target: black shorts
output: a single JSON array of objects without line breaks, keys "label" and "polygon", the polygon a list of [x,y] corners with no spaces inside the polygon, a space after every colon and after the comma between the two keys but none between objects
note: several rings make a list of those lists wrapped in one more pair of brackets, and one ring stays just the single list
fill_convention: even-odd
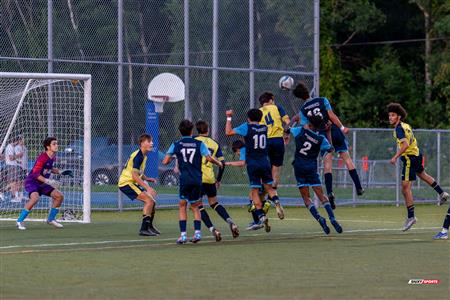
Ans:
[{"label": "black shorts", "polygon": [[217,189],[215,184],[206,183],[202,183],[202,195],[206,195],[209,198],[218,196],[217,195]]},{"label": "black shorts", "polygon": [[285,148],[284,141],[282,137],[278,137],[276,138],[269,138],[268,141],[267,146],[269,159],[271,166],[274,166],[279,167],[283,165],[284,159]]},{"label": "black shorts", "polygon": [[136,199],[145,189],[142,187],[136,184],[129,184],[122,187],[119,187],[120,190],[132,200]]},{"label": "black shorts", "polygon": [[400,159],[401,160],[403,164],[402,169],[402,181],[415,181],[416,179],[416,174],[421,173],[425,170],[422,164],[422,154],[417,155],[419,156],[409,155],[405,156],[401,156]]},{"label": "black shorts", "polygon": [[247,171],[251,188],[261,188],[263,183],[264,184],[272,184],[273,182],[271,167],[268,161],[267,162],[263,162],[251,164],[247,164]]}]

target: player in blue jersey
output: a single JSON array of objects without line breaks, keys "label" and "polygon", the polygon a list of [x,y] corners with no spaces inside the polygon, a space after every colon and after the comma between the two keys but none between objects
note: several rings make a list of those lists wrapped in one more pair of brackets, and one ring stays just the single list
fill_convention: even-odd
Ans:
[{"label": "player in blue jersey", "polygon": [[43,142],[43,144],[45,151],[39,155],[32,169],[24,181],[25,189],[29,194],[29,201],[26,203],[17,220],[16,225],[19,230],[26,230],[24,223],[25,220],[32,209],[39,200],[40,196],[44,195],[52,198],[52,205],[47,220],[47,224],[54,226],[56,228],[61,228],[64,226],[56,221],[56,216],[62,203],[64,198],[62,194],[59,190],[60,183],[54,179],[50,179],[51,174],[59,174],[73,177],[73,171],[69,170],[61,171],[53,166],[56,161],[56,154],[58,150],[58,143],[56,137],[47,137]]},{"label": "player in blue jersey", "polygon": [[[309,114],[316,115],[320,113],[322,116],[324,121],[320,128],[318,128],[320,134],[326,136],[328,140],[340,157],[345,162],[355,186],[358,195],[361,195],[365,192],[361,185],[359,177],[354,164],[348,152],[348,142],[344,134],[348,133],[349,129],[345,127],[333,111],[331,106],[327,98],[321,97],[311,98],[308,89],[304,83],[300,82],[293,91],[294,96],[305,101],[300,110],[300,125],[303,126],[309,123],[307,116]],[[323,160],[325,184],[329,200],[333,209],[335,208],[335,196],[333,192],[332,181],[332,163],[333,155],[326,155]]]},{"label": "player in blue jersey", "polygon": [[202,194],[202,159],[204,156],[206,160],[223,168],[223,164],[211,155],[206,145],[201,141],[197,140],[192,137],[194,125],[190,120],[183,120],[178,127],[182,137],[181,139],[172,143],[162,162],[165,166],[172,161],[174,155],[176,156],[180,173],[179,198],[180,196],[179,209],[179,225],[181,234],[177,241],[177,244],[183,244],[187,242],[186,221],[187,223],[187,202],[189,202],[194,215],[194,227],[195,233],[190,242],[196,243],[201,240],[201,215],[198,207],[202,204],[201,198]]},{"label": "player in blue jersey", "polygon": [[325,218],[321,216],[311,200],[309,189],[311,187],[323,205],[327,212],[331,223],[338,233],[342,233],[342,228],[335,218],[332,207],[327,198],[323,193],[319,176],[317,169],[317,159],[320,153],[324,153],[328,156],[332,156],[333,148],[329,143],[325,136],[315,133],[323,124],[323,118],[320,112],[313,114],[308,114],[308,123],[303,127],[296,127],[286,130],[294,136],[296,148],[294,160],[292,164],[293,166],[298,188],[306,206],[309,210],[311,214],[320,224],[325,234],[329,234],[330,230],[326,223]]},{"label": "player in blue jersey", "polygon": [[263,205],[259,195],[259,189],[264,187],[270,198],[275,202],[280,200],[276,192],[272,187],[273,182],[270,162],[269,161],[267,149],[267,135],[268,129],[266,125],[260,124],[263,114],[259,109],[250,109],[247,113],[248,122],[244,123],[236,128],[232,128],[232,122],[233,111],[229,109],[226,113],[227,119],[225,132],[227,136],[240,135],[244,137],[246,148],[245,152],[247,168],[247,172],[249,177],[251,192],[251,197],[256,209],[255,213],[257,214],[259,221],[255,226],[260,228],[269,226],[267,217],[262,209]]},{"label": "player in blue jersey", "polygon": [[[239,159],[235,161],[227,161],[225,164],[228,166],[242,167],[246,166],[246,161],[245,154],[246,150],[245,148],[245,144],[242,140],[238,139],[232,143],[232,151]],[[248,210],[252,215],[253,220],[246,229],[249,230],[257,230],[262,228],[255,226],[259,221],[257,214],[255,212],[256,208],[252,201],[252,196],[250,191],[249,197],[249,201],[250,201]],[[265,192],[261,188],[259,192],[260,199],[263,203],[262,208],[264,213],[267,214],[271,206],[270,201],[265,201]],[[267,233],[271,230],[270,226],[265,227]]]}]

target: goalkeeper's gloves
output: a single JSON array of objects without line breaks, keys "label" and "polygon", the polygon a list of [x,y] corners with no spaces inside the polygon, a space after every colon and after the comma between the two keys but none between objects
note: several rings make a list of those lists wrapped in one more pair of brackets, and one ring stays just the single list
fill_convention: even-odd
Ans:
[{"label": "goalkeeper's gloves", "polygon": [[67,176],[68,176],[72,178],[74,177],[74,174],[72,170],[65,170],[59,173],[62,175]]},{"label": "goalkeeper's gloves", "polygon": [[60,186],[60,182],[52,179],[45,179],[44,183],[49,185],[56,189],[59,189]]}]

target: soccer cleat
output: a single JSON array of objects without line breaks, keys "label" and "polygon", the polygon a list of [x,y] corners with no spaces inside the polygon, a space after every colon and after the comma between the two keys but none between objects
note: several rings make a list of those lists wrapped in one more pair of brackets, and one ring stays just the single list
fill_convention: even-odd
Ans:
[{"label": "soccer cleat", "polygon": [[233,238],[238,238],[240,233],[238,228],[236,224],[235,223],[231,223],[229,224],[230,228]]},{"label": "soccer cleat", "polygon": [[212,231],[212,233],[215,238],[216,242],[220,242],[222,239],[220,231],[218,231],[218,230],[214,228]]},{"label": "soccer cleat", "polygon": [[338,223],[336,219],[330,219],[330,221],[337,233],[342,233],[343,231],[343,230],[342,226]]},{"label": "soccer cleat", "polygon": [[201,239],[202,238],[201,233],[195,233],[191,239],[190,238],[190,242],[195,243],[199,242]]},{"label": "soccer cleat", "polygon": [[408,230],[417,222],[417,218],[415,217],[411,217],[413,218],[407,218],[402,229],[403,233],[404,232]]},{"label": "soccer cleat", "polygon": [[258,230],[264,227],[264,223],[260,221],[260,222],[255,223],[255,222],[250,223],[246,229],[247,230]]},{"label": "soccer cleat", "polygon": [[60,223],[55,220],[51,220],[53,221],[47,221],[47,224],[50,225],[51,225],[56,228],[63,228],[64,226]]},{"label": "soccer cleat", "polygon": [[275,201],[275,204],[277,215],[280,220],[284,219],[285,215],[284,217],[284,210],[280,202],[281,201]]},{"label": "soccer cleat", "polygon": [[440,200],[438,204],[439,206],[444,204],[448,199],[449,198],[449,194],[446,192],[444,192],[439,195],[440,196]]},{"label": "soccer cleat", "polygon": [[264,228],[266,232],[267,233],[271,231],[271,226],[270,226],[268,221],[270,220],[266,217],[265,216],[264,224]]},{"label": "soccer cleat", "polygon": [[328,198],[331,206],[333,210],[336,208],[335,201],[335,196],[333,192],[332,192],[328,194]]},{"label": "soccer cleat", "polygon": [[161,234],[159,230],[152,225],[149,225],[148,230],[151,231],[157,235],[160,235]]},{"label": "soccer cleat", "polygon": [[322,228],[326,235],[327,233],[327,236],[330,232],[330,228],[327,226],[326,222],[326,219],[322,217],[320,217],[318,221]]},{"label": "soccer cleat", "polygon": [[26,230],[26,228],[24,224],[24,222],[16,222],[16,225],[17,229],[22,230]]},{"label": "soccer cleat", "polygon": [[438,240],[440,239],[447,240],[448,238],[448,232],[444,233],[442,232],[437,233],[434,237],[433,235],[433,238],[434,240]]},{"label": "soccer cleat", "polygon": [[358,196],[362,196],[365,192],[365,191],[362,187],[361,189],[357,189],[356,192]]},{"label": "soccer cleat", "polygon": [[154,232],[148,229],[149,230],[140,230],[139,233],[140,236],[156,236],[158,235]]},{"label": "soccer cleat", "polygon": [[180,245],[183,244],[185,244],[187,241],[187,237],[186,235],[182,235],[177,239],[176,243]]}]

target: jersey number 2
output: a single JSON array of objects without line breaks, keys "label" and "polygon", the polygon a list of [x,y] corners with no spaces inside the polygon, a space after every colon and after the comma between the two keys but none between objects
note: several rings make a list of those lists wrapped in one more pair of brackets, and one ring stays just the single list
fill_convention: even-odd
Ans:
[{"label": "jersey number 2", "polygon": [[193,162],[194,157],[196,150],[195,148],[183,148],[179,151],[182,153],[184,162],[188,162],[192,164]]},{"label": "jersey number 2", "polygon": [[312,145],[310,142],[304,142],[303,147],[304,145],[304,147],[300,149],[299,153],[300,153],[306,156],[307,155],[307,151],[311,149]]}]

